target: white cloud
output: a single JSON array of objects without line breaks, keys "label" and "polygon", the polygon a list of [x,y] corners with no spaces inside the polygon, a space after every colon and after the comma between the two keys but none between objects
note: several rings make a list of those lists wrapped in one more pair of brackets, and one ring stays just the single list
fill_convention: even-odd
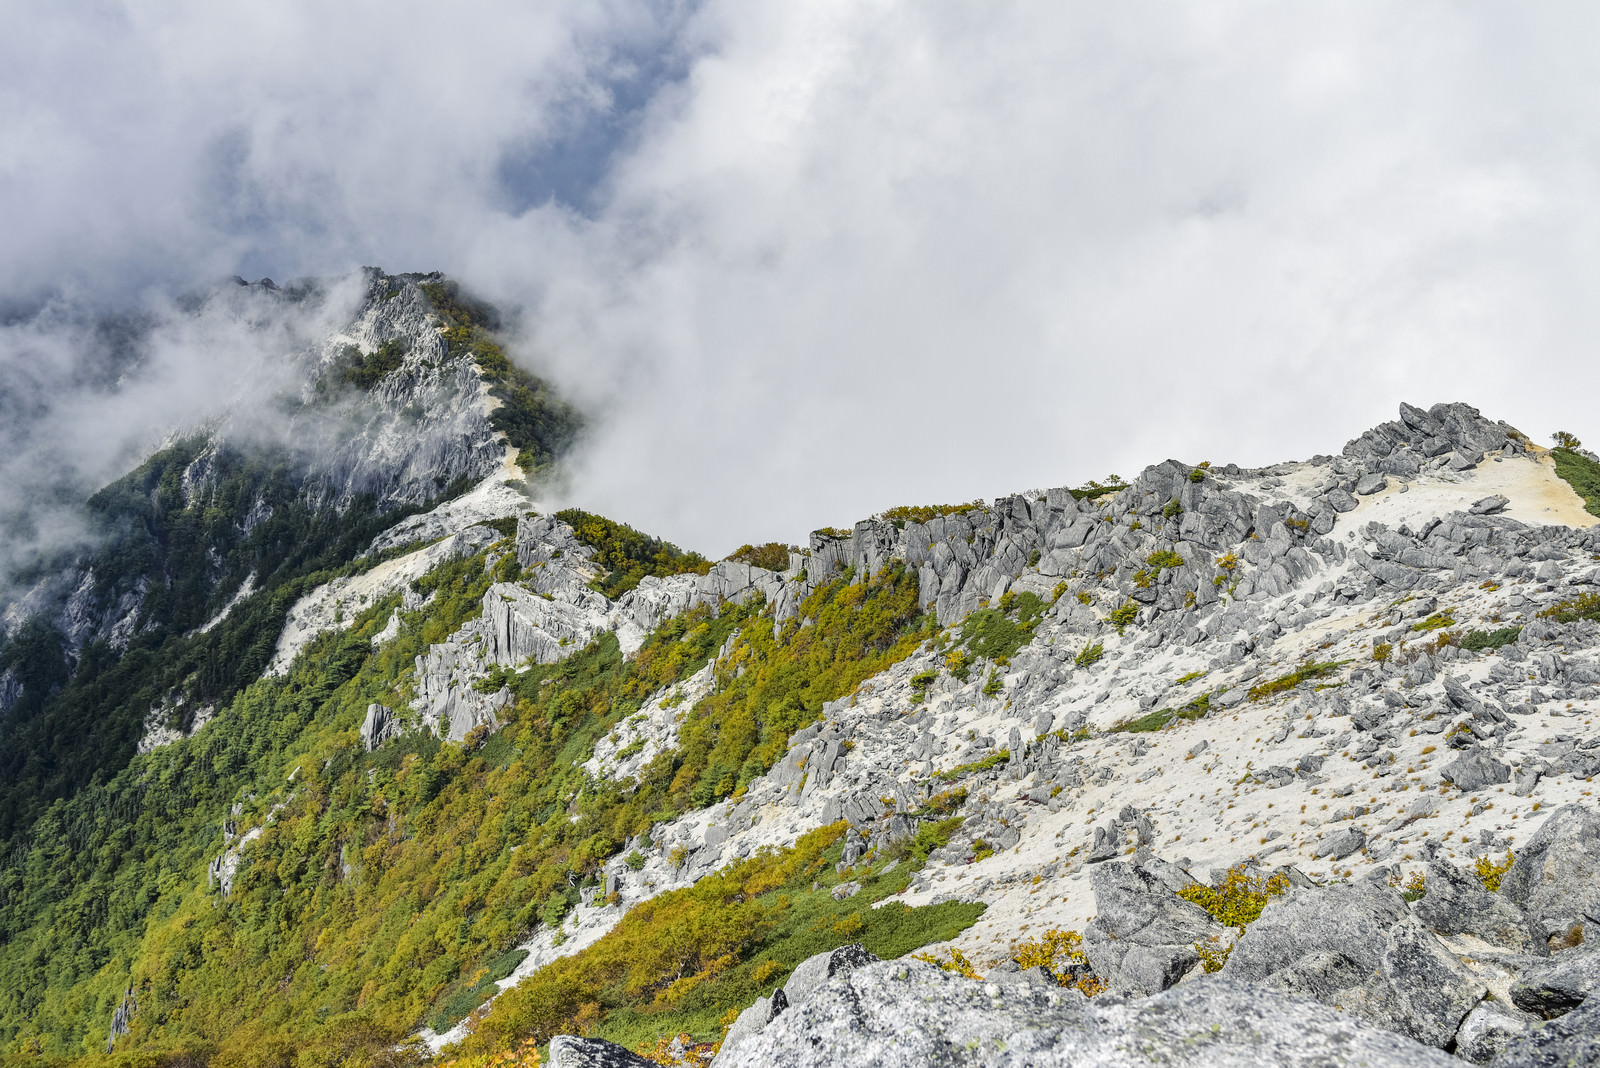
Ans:
[{"label": "white cloud", "polygon": [[939,4],[919,0],[761,5],[709,1],[697,7],[635,3],[548,5],[143,5],[115,18],[58,8],[25,45],[8,33],[0,145],[0,212],[26,221],[0,261],[0,288],[73,279],[88,293],[233,271],[290,275],[374,262],[392,269],[445,269],[492,298],[528,308],[526,354],[606,415],[575,486],[576,501],[711,553],[849,520],[896,502],[955,499],[1133,471],[1166,457],[1260,462],[1330,450],[1406,401],[1465,399],[1540,436],[1560,425],[1584,435],[1595,387],[1597,178],[1596,14],[1580,4],[1511,12],[1463,4]]}]

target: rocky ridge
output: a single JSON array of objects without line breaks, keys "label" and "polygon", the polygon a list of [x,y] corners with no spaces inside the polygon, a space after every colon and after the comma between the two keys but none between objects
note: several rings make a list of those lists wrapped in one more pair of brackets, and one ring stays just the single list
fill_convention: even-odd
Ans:
[{"label": "rocky ridge", "polygon": [[[237,398],[227,413],[203,425],[172,432],[164,445],[199,437],[205,444],[180,471],[180,508],[212,505],[241,455],[273,448],[291,471],[299,503],[315,512],[343,515],[358,501],[382,514],[425,505],[456,485],[478,483],[500,472],[514,476],[504,436],[490,425],[494,405],[485,375],[469,354],[450,351],[423,285],[440,276],[391,276],[370,267],[358,279],[351,318],[333,332],[304,336],[305,322],[319,322],[347,297],[346,287],[309,284],[284,290],[265,281],[196,301],[193,316],[241,316],[288,347],[265,381],[299,393],[272,398],[253,394]],[[92,552],[43,577],[4,606],[0,619],[0,640],[28,620],[42,622],[59,636],[69,663],[75,663],[87,645],[101,641],[119,653],[136,636],[156,626],[146,610],[151,590],[146,576],[126,579]],[[380,350],[400,353],[393,368],[364,389],[328,390],[353,355],[368,359]],[[215,551],[210,559],[220,612],[197,630],[214,628],[252,590],[256,575],[226,575]],[[243,540],[282,506],[260,487],[230,539]],[[141,752],[184,735],[169,722],[172,709],[156,707]],[[0,675],[0,720],[20,696],[20,680],[10,671]],[[185,716],[187,734],[199,726]]]},{"label": "rocky ridge", "polygon": [[[991,967],[1027,927],[1082,927],[1090,962],[1125,997],[1155,997],[1198,971],[1197,942],[1232,947],[1228,978],[1339,1004],[1388,1033],[1439,1048],[1509,1028],[1495,1013],[1552,938],[1570,938],[1588,898],[1563,891],[1558,915],[1541,880],[1490,897],[1460,868],[1482,854],[1533,849],[1539,811],[1591,801],[1600,743],[1591,726],[1600,624],[1543,619],[1538,612],[1600,586],[1600,538],[1578,499],[1524,436],[1462,404],[1415,408],[1352,441],[1340,455],[1258,469],[1163,462],[1121,489],[1089,499],[1062,488],[918,522],[861,521],[848,534],[817,532],[781,573],[723,561],[706,574],[649,579],[613,603],[590,587],[594,557],[564,524],[522,501],[512,547],[524,577],[489,589],[482,616],[418,659],[415,700],[400,718],[457,740],[494,724],[503,693],[478,692],[491,670],[556,661],[608,629],[629,649],[655,624],[690,607],[762,597],[781,618],[841,571],[860,578],[894,562],[917,571],[923,604],[951,628],[942,647],[928,647],[825,708],[823,720],[792,735],[788,754],[738,798],[654,827],[637,870],[616,860],[606,868],[606,897],[524,946],[531,954],[501,987],[598,939],[631,905],[823,823],[850,821],[845,864],[870,863],[877,848],[915,831],[918,808],[958,785],[964,826],[902,897],[908,902],[982,900],[990,911],[954,945]],[[1181,883],[1238,867],[1292,872],[1297,885],[1242,939],[1172,894]],[[685,695],[659,694],[585,765],[597,778],[631,774],[620,754],[638,744],[669,748]],[[1322,950],[1295,943],[1297,908],[1313,915],[1334,905],[1382,940]],[[986,658],[960,624],[986,610],[1025,630],[1019,648]],[[485,516],[435,517],[431,536],[458,537]],[[1431,889],[1414,907],[1389,886],[1421,873]],[[946,982],[916,965],[883,965],[903,983]],[[1500,636],[1476,649],[1436,640],[1450,630]],[[1360,979],[1391,958],[1410,962],[1405,972]],[[1492,964],[1473,968],[1461,956],[1488,945]],[[955,670],[950,654],[965,644],[969,663]]]}]

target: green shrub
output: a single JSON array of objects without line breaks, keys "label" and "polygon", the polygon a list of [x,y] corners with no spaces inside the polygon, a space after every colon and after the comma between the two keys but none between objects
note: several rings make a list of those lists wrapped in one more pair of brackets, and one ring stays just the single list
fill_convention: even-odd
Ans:
[{"label": "green shrub", "polygon": [[1119,634],[1130,624],[1136,620],[1139,610],[1139,605],[1131,599],[1113,611],[1107,616],[1107,620],[1116,628]]},{"label": "green shrub", "polygon": [[1290,690],[1308,680],[1324,677],[1350,661],[1313,662],[1308,661],[1293,672],[1250,688],[1248,698],[1253,701]]},{"label": "green shrub", "polygon": [[997,669],[992,669],[981,691],[985,697],[997,697],[1003,690],[1004,685]]},{"label": "green shrub", "polygon": [[604,573],[591,584],[597,591],[614,600],[636,587],[647,576],[663,577],[684,572],[707,574],[711,563],[697,553],[685,552],[669,542],[642,533],[629,526],[577,509],[567,509],[556,513],[555,517],[573,528],[575,538],[594,549],[596,562]]},{"label": "green shrub", "polygon": [[1413,632],[1430,632],[1454,626],[1456,621],[1452,609],[1434,614],[1415,624],[1411,628]]},{"label": "green shrub", "polygon": [[1111,731],[1132,733],[1151,732],[1159,730],[1167,725],[1175,716],[1175,710],[1171,708],[1163,708],[1138,717],[1122,721],[1111,727]]},{"label": "green shrub", "polygon": [[1104,648],[1103,643],[1088,643],[1077,655],[1074,662],[1079,667],[1089,667],[1104,657]]},{"label": "green shrub", "polygon": [[785,571],[789,568],[790,547],[780,543],[772,542],[757,546],[743,545],[726,559],[777,572]]},{"label": "green shrub", "polygon": [[1553,619],[1561,623],[1571,623],[1583,620],[1600,620],[1600,593],[1590,592],[1553,604],[1537,613],[1539,618]]},{"label": "green shrub", "polygon": [[1090,499],[1096,499],[1102,496],[1115,493],[1127,488],[1127,484],[1121,480],[1119,476],[1114,474],[1107,477],[1105,484],[1091,479],[1085,486],[1068,490],[1077,500]]},{"label": "green shrub", "polygon": [[1195,883],[1177,892],[1179,896],[1205,909],[1219,923],[1237,928],[1241,931],[1260,916],[1271,897],[1283,894],[1291,885],[1286,875],[1280,872],[1269,877],[1251,874],[1242,864],[1230,869],[1220,882],[1212,886]]},{"label": "green shrub", "polygon": [[1459,647],[1471,651],[1478,652],[1498,649],[1506,645],[1516,642],[1520,634],[1521,627],[1513,625],[1491,631],[1473,630],[1460,639]]},{"label": "green shrub", "polygon": [[926,523],[937,517],[963,513],[984,508],[983,500],[974,500],[969,502],[957,504],[915,506],[898,506],[879,513],[875,518],[891,522],[898,528],[902,530],[907,523]]},{"label": "green shrub", "polygon": [[1020,648],[1032,640],[1033,633],[1044,612],[1045,604],[1037,595],[1030,592],[1018,594],[1009,591],[1001,597],[1000,607],[976,610],[963,622],[959,641],[978,656],[1004,665]]},{"label": "green shrub", "polygon": [[966,775],[988,770],[1010,759],[1010,749],[1003,749],[979,761],[957,766],[946,771],[935,773],[935,777],[944,781],[952,781]]}]

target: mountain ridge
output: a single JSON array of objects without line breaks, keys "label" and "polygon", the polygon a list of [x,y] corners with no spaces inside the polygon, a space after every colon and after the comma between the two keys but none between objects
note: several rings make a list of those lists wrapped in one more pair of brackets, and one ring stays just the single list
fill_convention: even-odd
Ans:
[{"label": "mountain ridge", "polygon": [[[552,512],[523,474],[556,455],[528,423],[491,425],[490,393],[570,447],[575,416],[507,365],[486,312],[434,277],[367,274],[362,324],[322,343],[300,402],[327,403],[318,382],[354,385],[369,414],[304,482],[312,511],[338,515],[340,500],[387,499],[322,568],[276,584],[238,685],[199,717],[165,694],[121,728],[137,753],[9,835],[0,890],[0,1039],[8,1053],[84,1057],[110,1039],[109,1056],[187,1057],[220,1064],[375,1058],[408,1033],[482,1054],[577,1027],[643,1044],[670,1025],[702,1037],[814,952],[864,939],[883,957],[919,950],[995,970],[1046,931],[1082,930],[1083,976],[1133,997],[1207,970],[1193,940],[1147,939],[1136,966],[1110,900],[1148,901],[1112,877],[1222,884],[1231,870],[1334,886],[1433,874],[1529,842],[1524,823],[1544,808],[1590,807],[1599,740],[1590,727],[1600,633],[1588,599],[1600,582],[1600,501],[1586,501],[1558,469],[1600,470],[1579,447],[1548,451],[1463,403],[1411,407],[1330,455],[1258,469],[1165,461],[1125,484],[1062,488],[950,508],[902,509],[714,563],[585,512]],[[264,600],[237,567],[182,617],[186,640],[227,632]],[[199,447],[162,471],[180,490],[216,479]],[[1540,938],[1564,937],[1600,904],[1578,901],[1572,916],[1540,913]],[[439,465],[472,473],[442,503],[424,500]],[[681,957],[654,958],[646,920],[685,939]],[[8,711],[29,697],[15,662],[4,662]],[[107,641],[81,642],[112,669],[135,670]],[[97,629],[145,610],[102,599]],[[1204,926],[1198,940],[1225,957],[1240,940]],[[1503,983],[1469,967],[1462,998]],[[1456,1022],[1412,1035],[1437,1046],[1454,1041]],[[402,426],[408,407],[443,410]]]}]

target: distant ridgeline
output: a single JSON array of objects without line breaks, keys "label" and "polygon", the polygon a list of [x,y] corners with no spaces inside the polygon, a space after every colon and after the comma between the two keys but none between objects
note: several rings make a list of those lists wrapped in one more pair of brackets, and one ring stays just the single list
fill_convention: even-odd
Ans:
[{"label": "distant ridgeline", "polygon": [[[288,609],[302,594],[337,574],[372,566],[373,558],[358,560],[375,535],[406,515],[427,510],[499,470],[508,443],[529,475],[548,467],[570,448],[582,425],[581,417],[536,378],[508,361],[495,338],[493,310],[462,298],[455,285],[436,275],[389,275],[367,268],[360,309],[339,333],[292,355],[306,375],[301,394],[259,399],[289,428],[279,444],[259,444],[260,434],[230,436],[228,422],[177,439],[86,502],[98,540],[90,552],[56,560],[27,578],[33,589],[6,610],[0,654],[0,852],[9,871],[33,837],[28,828],[54,801],[118,773],[151,726],[191,730],[259,676],[271,658]],[[279,288],[259,282],[242,295],[283,316],[326,295],[316,284]],[[490,413],[485,391],[500,401]]]}]

